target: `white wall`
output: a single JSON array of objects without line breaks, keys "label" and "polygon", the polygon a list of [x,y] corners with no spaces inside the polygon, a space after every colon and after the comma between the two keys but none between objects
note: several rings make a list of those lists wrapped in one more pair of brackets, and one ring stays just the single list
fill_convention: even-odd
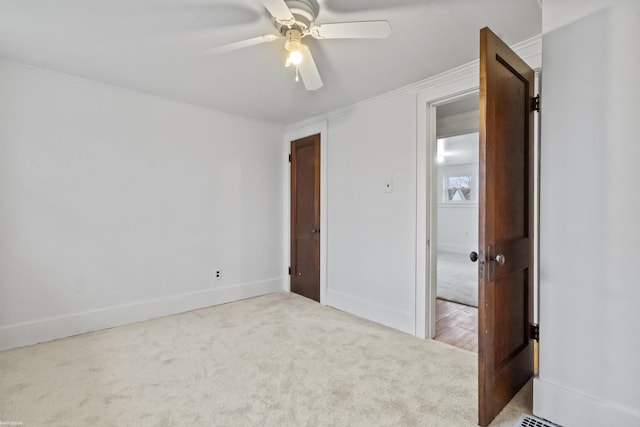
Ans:
[{"label": "white wall", "polygon": [[438,222],[437,247],[438,251],[448,252],[462,254],[468,254],[472,251],[478,251],[478,206],[462,206],[440,205],[438,208]]},{"label": "white wall", "polygon": [[[326,254],[326,304],[357,315],[424,338],[430,313],[427,286],[427,214],[429,179],[428,141],[431,127],[435,137],[435,122],[429,126],[427,108],[430,102],[478,90],[478,61],[437,76],[340,110],[288,126],[284,135],[303,135],[305,129],[326,129],[325,166],[327,223],[325,230]],[[537,67],[540,56],[540,40],[536,38],[519,44],[518,50]],[[393,193],[384,192],[387,181],[392,181]],[[466,117],[461,123],[466,127],[477,122]],[[283,145],[288,147],[288,138]]]},{"label": "white wall", "polygon": [[[437,250],[441,251],[465,254],[478,250],[478,190],[479,165],[478,161],[479,151],[479,136],[477,132],[477,118],[479,113],[475,111],[476,123],[476,128],[469,133],[446,138],[439,138],[437,143],[438,147],[437,180]],[[451,202],[447,200],[446,191],[448,184],[448,178],[454,176],[471,176],[471,200],[463,202]]]},{"label": "white wall", "polygon": [[[0,349],[13,347],[283,289],[282,222],[283,209],[281,127],[12,64],[0,63]],[[214,270],[221,270],[222,280],[214,281]]]},{"label": "white wall", "polygon": [[[322,168],[325,199],[323,212],[326,217],[325,237],[326,249],[326,287],[322,301],[328,305],[395,328],[410,333],[415,331],[415,246],[416,142],[415,93],[410,90],[400,90],[306,122],[293,124],[286,129],[285,145],[290,140],[289,136],[304,134],[305,129],[326,129]],[[393,192],[386,192],[386,183],[392,181]]]},{"label": "white wall", "polygon": [[640,55],[637,44],[640,39],[640,3],[635,0],[567,0],[543,3],[543,38],[541,183],[540,308],[540,374],[534,385],[534,413],[566,426],[640,426],[640,363],[640,323],[637,316],[640,293],[637,264],[637,250],[640,239],[640,194],[637,190],[637,161],[640,157],[638,130],[640,87],[637,83]]},{"label": "white wall", "polygon": [[473,164],[438,167],[438,185],[437,230],[437,250],[441,251],[465,254],[478,250],[478,217],[479,213],[477,199],[466,202],[445,202],[446,195],[444,188],[448,176],[471,176],[472,192],[477,194],[478,164]]},{"label": "white wall", "polygon": [[[415,276],[415,202],[416,184],[415,95],[409,92],[402,92],[360,105],[356,108],[332,114],[328,120],[328,279],[327,304],[382,323],[410,333],[414,332]],[[393,193],[384,192],[387,180],[393,181]]]}]

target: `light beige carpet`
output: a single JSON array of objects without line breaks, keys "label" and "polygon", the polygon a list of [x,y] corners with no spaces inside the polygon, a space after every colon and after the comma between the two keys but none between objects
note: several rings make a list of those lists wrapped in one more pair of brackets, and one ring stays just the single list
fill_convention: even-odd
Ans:
[{"label": "light beige carpet", "polygon": [[[279,293],[22,348],[0,352],[0,421],[5,422],[23,422],[25,426],[471,426],[476,425],[477,399],[477,355],[434,341],[426,341],[315,303],[293,294]],[[493,425],[511,426],[530,401],[530,387],[519,394]]]}]

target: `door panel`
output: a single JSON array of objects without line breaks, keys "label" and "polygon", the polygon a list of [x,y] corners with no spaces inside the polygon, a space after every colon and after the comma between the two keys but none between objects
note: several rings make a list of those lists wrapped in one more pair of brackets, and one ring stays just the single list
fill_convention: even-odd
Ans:
[{"label": "door panel", "polygon": [[[497,335],[495,341],[494,364],[498,369],[501,364],[508,362],[512,356],[528,344],[527,329],[523,330],[509,326],[512,325],[524,325],[528,324],[526,313],[526,307],[515,305],[505,306],[495,310],[495,330],[505,332]],[[496,295],[495,300],[514,301],[525,301],[527,289],[520,284],[526,283],[526,270],[519,270],[496,280],[494,286]]]},{"label": "door panel", "polygon": [[532,290],[530,285],[531,243],[532,225],[530,220],[531,192],[530,164],[532,160],[533,120],[530,104],[534,89],[534,72],[488,29],[481,30],[480,77],[480,191],[479,214],[479,286],[479,424],[486,427],[533,374],[533,343],[529,335],[532,312]]},{"label": "door panel", "polygon": [[320,135],[314,135],[291,142],[291,291],[320,302],[320,235],[319,231],[320,215]]}]

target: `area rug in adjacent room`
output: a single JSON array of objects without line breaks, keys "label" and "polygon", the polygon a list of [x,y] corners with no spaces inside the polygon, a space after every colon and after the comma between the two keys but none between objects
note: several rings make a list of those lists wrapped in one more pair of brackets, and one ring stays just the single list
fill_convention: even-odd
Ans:
[{"label": "area rug in adjacent room", "polygon": [[442,251],[438,251],[437,256],[437,297],[443,299],[471,306],[477,307],[478,303],[478,281],[477,264],[470,261],[468,254],[464,254]]}]

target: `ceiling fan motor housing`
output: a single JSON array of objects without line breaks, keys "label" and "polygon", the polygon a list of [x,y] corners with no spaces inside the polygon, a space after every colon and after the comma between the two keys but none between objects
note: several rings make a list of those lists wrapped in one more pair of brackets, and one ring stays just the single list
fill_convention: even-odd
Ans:
[{"label": "ceiling fan motor housing", "polygon": [[289,28],[297,27],[303,32],[309,28],[315,20],[318,12],[318,8],[314,1],[310,0],[285,0],[286,4],[289,8],[296,21],[294,25]]}]

